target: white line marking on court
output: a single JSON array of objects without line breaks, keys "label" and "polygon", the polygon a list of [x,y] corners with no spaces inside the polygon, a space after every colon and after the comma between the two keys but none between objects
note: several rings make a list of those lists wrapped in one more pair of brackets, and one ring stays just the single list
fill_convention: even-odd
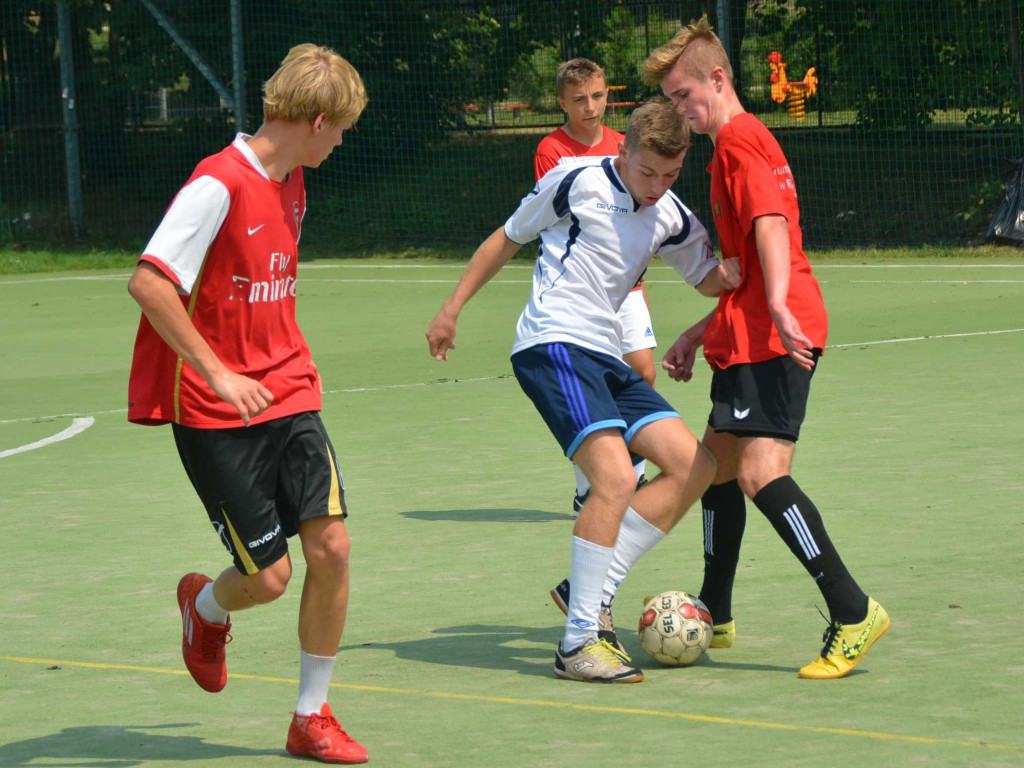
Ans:
[{"label": "white line marking on court", "polygon": [[1024,283],[1024,280],[850,280],[850,284],[947,284],[956,285],[979,284],[1019,284]]},{"label": "white line marking on court", "polygon": [[832,345],[828,345],[826,349],[834,349],[858,347],[916,341],[967,337],[993,335],[1024,332],[1024,328],[1011,329],[953,334],[921,336],[856,343],[852,343]]},{"label": "white line marking on court", "polygon": [[[349,394],[384,391],[396,389],[418,388],[437,385],[491,381],[512,378],[512,374],[501,374],[495,376],[443,379],[425,382],[417,382],[371,387],[325,390],[323,394]],[[898,338],[865,342],[827,345],[828,350],[920,341],[1007,334],[1024,332],[1024,328],[1018,328],[953,334],[940,334],[916,337]],[[95,416],[127,413],[126,408],[93,412],[91,414],[69,413],[47,416],[38,416],[9,419],[0,419],[0,425],[37,421],[44,421],[75,417],[84,417],[88,419]],[[46,439],[52,442],[59,436]]]},{"label": "white line marking on court", "polygon": [[0,285],[18,285],[32,283],[66,282],[85,281],[119,281],[128,279],[132,273],[125,273],[123,274],[102,275],[88,276],[73,276],[46,278],[31,278],[19,280],[8,280],[0,281]]},{"label": "white line marking on court", "polygon": [[[342,283],[375,283],[398,284],[439,284],[452,285],[456,284],[456,278],[444,279],[421,279],[411,278],[407,279],[367,278],[307,278],[302,279],[301,284],[317,282]],[[490,279],[487,284],[530,284],[532,280],[514,280]]]},{"label": "white line marking on court", "polygon": [[323,394],[342,394],[368,392],[385,391],[394,389],[415,388],[441,384],[447,384],[477,382],[496,380],[506,378],[512,378],[513,374],[500,374],[502,375],[471,378],[444,379],[427,382],[419,382],[389,385],[374,387],[344,389],[332,390],[324,390]]},{"label": "white line marking on court", "polygon": [[[813,269],[927,269],[972,268],[1024,268],[1024,264],[898,264],[830,264],[814,263],[812,258]],[[299,268],[305,269],[465,269],[466,262],[446,264],[314,264],[300,263]],[[506,264],[502,269],[534,269],[534,264]],[[671,266],[661,264],[652,264],[649,270],[674,270]]]},{"label": "white line marking on court", "polygon": [[[1023,269],[1024,264],[828,264],[815,263],[813,267],[815,271],[833,269],[992,269]],[[465,270],[466,262],[448,264],[298,264],[301,271],[341,269],[346,270],[364,269],[381,270],[421,270],[440,269]],[[42,278],[10,279],[0,281],[0,286],[36,283],[91,281],[95,282],[127,280],[132,273],[118,273],[107,275],[78,275]],[[444,280],[346,280],[337,282],[409,282],[440,283],[449,282]],[[535,265],[531,263],[506,264],[502,270],[533,270]],[[654,264],[649,267],[648,272],[665,271],[674,271],[671,266]],[[968,281],[973,282],[1021,282],[1020,281]],[[897,282],[893,281],[850,281],[855,282]],[[944,282],[940,281],[905,281],[909,283],[918,282]],[[525,282],[492,280],[491,282]],[[647,281],[652,283],[673,281]]]},{"label": "white line marking on court", "polygon": [[128,412],[126,408],[109,410],[92,412],[88,414],[78,413],[68,413],[38,417],[27,417],[15,419],[10,419],[0,420],[0,424],[8,424],[37,421],[50,421],[67,418],[92,417],[103,415],[119,414]]},{"label": "white line marking on court", "polygon": [[0,451],[0,458],[4,458],[44,447],[48,445],[69,439],[91,427],[95,421],[92,416],[81,418],[75,418],[71,426],[56,434],[38,441],[12,449]]}]

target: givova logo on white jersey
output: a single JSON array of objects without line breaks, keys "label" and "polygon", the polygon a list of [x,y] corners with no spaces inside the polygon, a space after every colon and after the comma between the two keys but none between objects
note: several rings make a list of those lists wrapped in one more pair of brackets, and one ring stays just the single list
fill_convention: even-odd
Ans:
[{"label": "givova logo on white jersey", "polygon": [[609,203],[597,202],[596,206],[598,210],[603,210],[615,213],[624,214],[629,213],[628,209]]}]

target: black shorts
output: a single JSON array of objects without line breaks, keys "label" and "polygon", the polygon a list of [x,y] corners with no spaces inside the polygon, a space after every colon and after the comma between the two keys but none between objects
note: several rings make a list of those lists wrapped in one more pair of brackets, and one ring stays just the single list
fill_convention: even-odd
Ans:
[{"label": "black shorts", "polygon": [[347,516],[343,481],[335,453],[319,414],[315,412],[306,412],[246,427],[222,429],[199,429],[173,424],[173,432],[178,452],[189,478],[207,510],[208,516],[239,571],[251,575],[279,560],[288,552],[286,539],[296,534],[301,521],[329,515]]},{"label": "black shorts", "polygon": [[711,392],[712,408],[707,424],[716,432],[723,432],[742,437],[771,437],[797,441],[805,415],[811,379],[816,369],[821,350],[814,349],[815,367],[810,371],[804,370],[787,355],[756,363],[734,365],[724,369],[715,369],[712,378]]}]

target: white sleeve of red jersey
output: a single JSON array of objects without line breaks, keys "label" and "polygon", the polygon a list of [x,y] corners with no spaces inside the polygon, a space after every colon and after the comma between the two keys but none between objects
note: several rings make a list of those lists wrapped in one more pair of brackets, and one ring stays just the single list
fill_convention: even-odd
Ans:
[{"label": "white sleeve of red jersey", "polygon": [[204,262],[207,252],[220,230],[230,208],[230,194],[222,182],[209,176],[200,176],[179,191],[143,252],[143,256],[158,260],[177,277],[180,289],[186,293],[190,293]]}]

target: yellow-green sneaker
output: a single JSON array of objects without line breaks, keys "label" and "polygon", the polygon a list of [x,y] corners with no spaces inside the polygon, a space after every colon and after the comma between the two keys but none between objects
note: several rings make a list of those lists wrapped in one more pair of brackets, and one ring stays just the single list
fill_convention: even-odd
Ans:
[{"label": "yellow-green sneaker", "polygon": [[713,635],[710,648],[728,648],[732,646],[736,637],[736,631],[735,620],[731,620],[722,624],[715,624],[713,627]]},{"label": "yellow-green sneaker", "polygon": [[824,647],[820,656],[799,671],[799,677],[807,679],[831,679],[843,677],[855,667],[874,643],[890,626],[890,617],[886,610],[877,602],[869,596],[867,616],[863,621],[857,624],[841,624],[837,622],[831,623],[823,635]]}]

